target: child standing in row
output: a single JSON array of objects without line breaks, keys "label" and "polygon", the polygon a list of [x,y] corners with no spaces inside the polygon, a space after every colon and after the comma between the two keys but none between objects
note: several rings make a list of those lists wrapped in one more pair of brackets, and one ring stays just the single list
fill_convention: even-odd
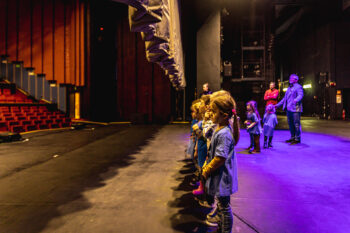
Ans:
[{"label": "child standing in row", "polygon": [[199,100],[196,100],[192,102],[191,109],[191,115],[192,119],[191,126],[191,134],[187,150],[187,156],[191,158],[193,161],[194,157],[195,148],[196,140],[195,135],[193,130],[193,126],[198,123],[197,114],[198,116],[199,104]]},{"label": "child standing in row", "polygon": [[[264,127],[263,125],[264,139],[264,148],[271,148],[273,147],[272,144],[273,135],[275,126],[278,124],[277,117],[275,113],[275,108],[272,104],[268,104],[270,105],[267,105],[265,114],[264,115],[263,121]],[[268,138],[268,143],[267,141]]]},{"label": "child standing in row", "polygon": [[[232,97],[228,95],[221,95],[210,99],[210,108],[212,112],[212,122],[218,125],[212,137],[207,163],[202,170],[202,175],[206,180],[207,195],[217,198],[218,204],[219,227],[218,232],[223,232],[228,233],[232,232],[233,218],[230,202],[230,195],[234,193],[238,190],[237,169],[237,162],[234,147],[237,143],[236,138],[239,139],[239,125],[237,116],[235,113],[236,104]],[[231,125],[232,121],[230,120],[232,116],[234,116],[233,125]]]},{"label": "child standing in row", "polygon": [[[207,109],[210,102],[210,98],[209,95],[206,95],[201,97],[200,101],[198,117],[199,122],[195,125],[193,126],[193,130],[195,131],[197,142],[195,149],[196,150],[198,166],[198,170],[201,170],[203,166],[207,156],[207,140],[204,136],[203,134],[203,130],[209,122],[208,121],[210,120],[205,118],[205,113]],[[193,194],[196,195],[200,195],[204,193],[204,185],[201,180],[199,186],[197,189],[193,190]]]},{"label": "child standing in row", "polygon": [[249,133],[250,137],[250,146],[248,147],[249,153],[253,154],[254,153],[260,153],[260,134],[262,133],[261,120],[257,107],[257,103],[256,102],[252,100],[247,103],[247,120],[244,122],[247,126],[247,132]]}]

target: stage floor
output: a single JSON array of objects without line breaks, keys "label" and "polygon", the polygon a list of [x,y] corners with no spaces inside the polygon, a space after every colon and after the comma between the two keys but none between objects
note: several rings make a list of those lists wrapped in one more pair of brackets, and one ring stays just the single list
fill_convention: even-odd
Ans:
[{"label": "stage floor", "polygon": [[[192,165],[184,159],[184,152],[188,139],[189,125],[146,126],[134,125],[118,125],[116,126],[94,126],[81,130],[68,130],[36,133],[25,135],[27,141],[0,144],[0,232],[65,232],[150,232],[210,232],[214,230],[204,226],[203,221],[208,210],[198,205],[191,192]],[[303,121],[302,144],[291,146],[283,142],[290,137],[283,116],[279,128],[275,133],[273,149],[263,150],[261,154],[250,155],[244,150],[249,144],[248,134],[242,129],[241,139],[236,148],[238,160],[239,182],[239,191],[232,196],[231,204],[235,215],[233,232],[292,232],[348,232],[350,225],[350,123],[338,121],[323,121],[305,117]]]}]

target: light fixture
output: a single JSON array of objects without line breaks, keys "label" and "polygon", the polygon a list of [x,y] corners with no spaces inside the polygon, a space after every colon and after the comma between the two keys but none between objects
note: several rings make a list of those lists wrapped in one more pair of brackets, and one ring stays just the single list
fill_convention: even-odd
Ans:
[{"label": "light fixture", "polygon": [[307,84],[303,85],[304,90],[305,89],[309,89],[312,88],[312,85],[310,84]]}]

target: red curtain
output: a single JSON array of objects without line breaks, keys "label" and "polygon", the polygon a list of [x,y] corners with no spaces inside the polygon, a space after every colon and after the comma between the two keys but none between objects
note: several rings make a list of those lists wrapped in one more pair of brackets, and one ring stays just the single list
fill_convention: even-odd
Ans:
[{"label": "red curtain", "polygon": [[119,115],[120,119],[131,120],[135,117],[143,117],[147,116],[149,122],[169,122],[171,113],[171,84],[163,71],[159,66],[147,61],[145,54],[145,44],[139,33],[130,32],[127,14],[118,22],[117,29],[117,102]]}]

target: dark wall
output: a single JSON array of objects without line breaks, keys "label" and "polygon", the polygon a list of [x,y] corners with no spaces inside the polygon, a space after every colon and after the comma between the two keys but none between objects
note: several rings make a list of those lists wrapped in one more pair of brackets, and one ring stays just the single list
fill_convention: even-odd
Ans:
[{"label": "dark wall", "polygon": [[[102,1],[92,1],[90,6],[91,16],[91,80],[87,88],[90,92],[90,98],[91,106],[88,111],[92,119],[106,121],[133,121],[141,123],[146,122],[164,123],[170,121],[171,109],[171,89],[170,82],[158,65],[148,62],[145,56],[145,44],[139,33],[130,32],[128,20],[128,7],[122,4],[108,1]],[[89,95],[88,90],[86,95]]]},{"label": "dark wall", "polygon": [[[305,97],[303,101],[305,115],[321,115],[321,108],[323,108],[324,97],[326,100],[327,114],[332,118],[341,118],[341,106],[335,103],[335,98],[336,89],[350,88],[350,82],[348,77],[350,76],[350,43],[350,27],[349,20],[343,16],[340,7],[333,3],[330,7],[323,7],[308,13],[298,24],[295,30],[290,38],[276,47],[275,58],[276,66],[280,68],[276,73],[281,80],[288,80],[290,73],[297,73],[301,78],[300,83],[305,84],[312,83],[312,89],[305,89]],[[319,75],[321,71],[327,73],[328,80],[336,83],[336,87],[328,87],[324,84],[319,84]]]}]

